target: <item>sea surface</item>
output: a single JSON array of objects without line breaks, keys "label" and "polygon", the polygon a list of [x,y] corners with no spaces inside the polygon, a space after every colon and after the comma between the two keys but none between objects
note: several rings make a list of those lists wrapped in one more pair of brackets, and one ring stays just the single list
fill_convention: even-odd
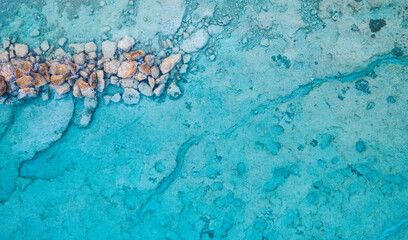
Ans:
[{"label": "sea surface", "polygon": [[122,92],[121,88],[110,85],[100,97],[89,126],[77,124],[85,101],[69,95],[64,98],[44,100],[40,97],[0,105],[0,239],[249,239],[270,240],[281,239],[408,240],[408,2],[403,0],[104,0],[0,0],[0,38],[28,44],[31,49],[38,48],[45,39],[56,50],[60,38],[65,37],[69,43],[101,42],[107,39],[116,41],[126,36],[134,37],[142,49],[163,51],[162,41],[168,39],[177,47],[194,32],[205,30],[211,36],[205,46],[192,53],[187,72],[177,80],[183,95],[176,99],[142,97],[139,104],[130,106],[122,102],[106,104],[103,96]]}]

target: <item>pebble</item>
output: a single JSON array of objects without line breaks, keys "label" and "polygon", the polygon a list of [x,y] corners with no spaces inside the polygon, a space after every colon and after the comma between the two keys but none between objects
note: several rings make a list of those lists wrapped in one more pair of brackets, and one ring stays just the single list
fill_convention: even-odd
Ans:
[{"label": "pebble", "polygon": [[49,42],[47,41],[43,41],[40,46],[43,51],[45,52],[49,50],[50,49]]},{"label": "pebble", "polygon": [[102,43],[102,51],[104,58],[109,58],[113,59],[115,54],[116,50],[117,47],[115,42],[109,41],[107,40]]},{"label": "pebble", "polygon": [[37,55],[41,55],[42,54],[42,50],[39,48],[35,48],[33,49],[34,53],[36,53]]},{"label": "pebble", "polygon": [[132,88],[137,89],[139,84],[138,80],[131,78],[125,78],[127,79],[122,79],[119,81],[121,86],[124,88]]},{"label": "pebble", "polygon": [[61,96],[69,92],[70,90],[70,85],[67,83],[65,83],[61,85],[54,84],[50,84],[50,87],[54,89],[55,92]]},{"label": "pebble", "polygon": [[153,78],[158,78],[160,74],[160,71],[158,67],[157,66],[153,66],[151,69],[151,73],[150,73]]}]

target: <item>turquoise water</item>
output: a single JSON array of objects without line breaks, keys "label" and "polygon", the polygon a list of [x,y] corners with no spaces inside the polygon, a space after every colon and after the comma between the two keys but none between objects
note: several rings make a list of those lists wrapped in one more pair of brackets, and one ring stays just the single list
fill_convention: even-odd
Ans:
[{"label": "turquoise water", "polygon": [[[163,50],[162,41],[169,38],[176,48],[186,41],[180,29],[191,34],[203,28],[211,36],[206,44],[192,53],[187,72],[176,79],[183,93],[179,99],[143,97],[137,105],[104,102],[104,96],[124,92],[120,87],[109,86],[99,98],[96,109],[87,113],[86,100],[72,97],[44,100],[40,97],[14,103],[3,96],[0,111],[0,239],[311,239],[408,239],[408,56],[408,3],[403,0],[287,0],[261,1],[215,0],[79,1],[75,0],[13,1],[3,0],[0,4],[1,40],[10,38],[36,49],[45,39],[56,49],[61,36],[67,38],[69,43],[93,41],[99,44],[106,39],[117,40],[129,34],[139,41],[138,46],[159,52]],[[84,127],[80,122],[84,114],[92,115],[91,123]]]}]

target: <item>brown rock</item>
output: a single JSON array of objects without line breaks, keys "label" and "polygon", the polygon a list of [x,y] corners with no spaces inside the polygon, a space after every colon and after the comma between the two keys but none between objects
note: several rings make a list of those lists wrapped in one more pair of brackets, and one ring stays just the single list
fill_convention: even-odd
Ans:
[{"label": "brown rock", "polygon": [[98,81],[97,82],[97,77],[96,72],[93,72],[90,76],[88,80],[88,85],[89,83],[90,87],[94,89],[97,85]]},{"label": "brown rock", "polygon": [[33,77],[33,81],[32,82],[35,87],[40,87],[46,85],[47,83],[46,79],[39,73],[33,73],[29,74]]},{"label": "brown rock", "polygon": [[26,88],[30,86],[32,86],[33,78],[33,77],[26,75],[21,77],[16,80],[17,85],[21,87],[22,88]]},{"label": "brown rock", "polygon": [[3,77],[4,75],[5,80],[7,81],[11,80],[11,79],[14,75],[15,74],[15,70],[13,66],[9,63],[7,63],[3,65],[2,64],[0,73]]},{"label": "brown rock", "polygon": [[78,79],[75,83],[75,85],[76,85],[81,89],[86,89],[84,88],[90,87],[89,84],[82,79]]},{"label": "brown rock", "polygon": [[137,69],[137,67],[136,62],[132,61],[123,61],[118,70],[118,77],[123,78],[128,78],[134,75]]},{"label": "brown rock", "polygon": [[114,60],[110,61],[104,62],[104,71],[107,73],[113,74],[117,74],[120,64],[120,62],[116,60]]},{"label": "brown rock", "polygon": [[25,74],[31,73],[30,72],[32,68],[32,63],[28,61],[21,61],[22,72]]},{"label": "brown rock", "polygon": [[0,96],[2,96],[7,90],[7,84],[6,84],[4,76],[1,76],[0,74]]},{"label": "brown rock", "polygon": [[144,73],[148,75],[151,73],[151,70],[148,64],[146,62],[144,63],[139,66],[139,70]]},{"label": "brown rock", "polygon": [[142,81],[146,79],[147,77],[145,74],[139,71],[135,74],[134,78],[139,81]]},{"label": "brown rock", "polygon": [[40,74],[44,77],[46,81],[50,82],[50,78],[47,65],[43,63],[44,64],[41,64],[38,66],[38,70]]},{"label": "brown rock", "polygon": [[126,59],[131,60],[133,60],[144,55],[144,51],[142,50],[137,50],[125,55]]},{"label": "brown rock", "polygon": [[171,55],[163,60],[163,61],[160,65],[160,69],[163,74],[165,74],[171,71],[174,67],[181,59],[181,54],[173,54],[175,55]]},{"label": "brown rock", "polygon": [[73,56],[73,58],[76,64],[80,65],[84,65],[85,63],[85,55],[82,51],[82,53],[76,54]]},{"label": "brown rock", "polygon": [[20,78],[20,77],[24,76],[24,71],[23,73],[22,69],[18,68],[15,70],[15,76],[16,78]]},{"label": "brown rock", "polygon": [[82,98],[83,96],[81,92],[81,90],[77,84],[74,84],[73,89],[73,93],[74,97],[78,98]]},{"label": "brown rock", "polygon": [[64,64],[56,63],[52,63],[50,67],[50,73],[53,75],[68,75],[70,72],[68,68],[68,65]]},{"label": "brown rock", "polygon": [[55,75],[51,76],[51,79],[50,79],[52,83],[59,85],[63,83],[65,80],[64,76],[62,75]]}]

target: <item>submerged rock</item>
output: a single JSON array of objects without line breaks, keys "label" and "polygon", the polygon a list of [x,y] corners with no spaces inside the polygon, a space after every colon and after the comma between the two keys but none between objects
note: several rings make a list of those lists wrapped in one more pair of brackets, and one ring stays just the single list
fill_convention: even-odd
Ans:
[{"label": "submerged rock", "polygon": [[188,38],[183,41],[180,47],[184,52],[190,53],[195,52],[205,47],[210,37],[208,33],[205,29],[199,29]]},{"label": "submerged rock", "polygon": [[121,99],[121,95],[118,93],[117,93],[113,95],[110,100],[113,102],[118,103]]},{"label": "submerged rock", "polygon": [[175,82],[172,82],[169,86],[167,90],[167,94],[172,98],[177,98],[181,96],[181,91],[180,89]]},{"label": "submerged rock", "polygon": [[[140,93],[136,90],[132,88],[125,88],[124,91],[122,98],[125,104],[131,105],[135,105],[135,104],[139,103],[140,99]],[[112,100],[113,102],[113,98],[112,96]]]},{"label": "submerged rock", "polygon": [[153,96],[153,94],[152,87],[148,84],[145,82],[141,82],[138,86],[138,88],[140,92],[141,93],[146,96]]}]

